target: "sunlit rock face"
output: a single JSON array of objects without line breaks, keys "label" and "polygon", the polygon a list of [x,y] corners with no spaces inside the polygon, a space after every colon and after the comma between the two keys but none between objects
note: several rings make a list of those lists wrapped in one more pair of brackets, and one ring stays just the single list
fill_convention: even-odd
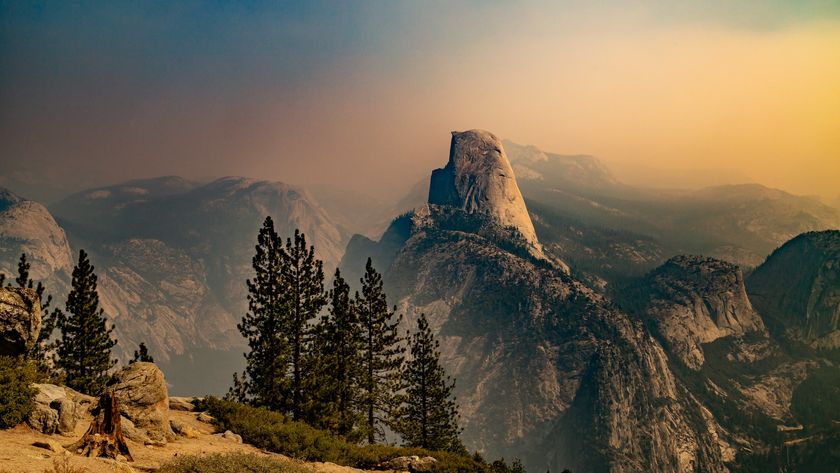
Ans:
[{"label": "sunlit rock face", "polygon": [[742,273],[739,267],[728,262],[706,257],[681,255],[670,259],[663,265],[648,274],[635,289],[625,305],[653,325],[668,349],[685,365],[698,371],[705,361],[703,345],[728,336],[741,337],[748,333],[766,335],[763,320],[753,308],[747,296]]},{"label": "sunlit rock face", "polygon": [[516,181],[513,170],[499,138],[489,132],[481,130],[471,130],[463,132],[453,132],[449,160],[444,168],[434,170],[432,174],[429,195],[429,204],[455,207],[470,213],[483,213],[494,217],[501,226],[515,229],[537,252],[542,253],[537,237],[523,198]]}]

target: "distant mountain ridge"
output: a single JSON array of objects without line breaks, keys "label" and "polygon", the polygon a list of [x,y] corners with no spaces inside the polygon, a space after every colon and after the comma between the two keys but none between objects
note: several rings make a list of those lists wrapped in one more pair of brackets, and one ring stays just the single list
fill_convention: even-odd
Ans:
[{"label": "distant mountain ridge", "polygon": [[30,271],[33,278],[44,282],[54,294],[60,295],[66,292],[69,286],[69,278],[73,268],[72,254],[66,234],[46,208],[41,204],[28,200],[0,187],[0,271],[10,279],[18,274],[17,263],[21,253],[26,253],[31,267]]},{"label": "distant mountain ridge", "polygon": [[[328,270],[338,265],[347,241],[346,234],[304,189],[282,183],[237,177],[222,178],[204,185],[173,176],[139,180],[79,192],[51,206],[56,219],[42,205],[5,193],[0,208],[7,207],[0,215],[0,235],[16,236],[3,246],[1,266],[7,274],[16,274],[16,261],[22,250],[31,255],[34,277],[43,278],[62,307],[76,253],[80,247],[88,251],[98,274],[101,301],[108,317],[116,323],[117,355],[126,360],[141,341],[146,343],[154,357],[165,367],[176,392],[224,392],[229,384],[230,373],[240,367],[243,340],[235,327],[246,311],[245,280],[251,276],[251,260],[258,230],[267,214],[274,217],[279,233],[289,237],[296,227],[304,231]],[[49,265],[37,260],[49,256]]]},{"label": "distant mountain ridge", "polygon": [[[798,196],[756,184],[726,185],[694,190],[658,190],[625,185],[614,177],[607,166],[593,156],[566,156],[545,152],[534,146],[525,146],[506,141],[505,146],[515,170],[526,169],[525,178],[520,178],[522,193],[531,204],[532,212],[544,212],[545,218],[534,217],[554,228],[540,238],[546,247],[558,247],[562,241],[555,241],[550,234],[557,234],[564,240],[569,233],[551,222],[560,219],[563,225],[594,228],[615,232],[625,232],[650,239],[664,257],[641,269],[649,270],[676,254],[702,254],[750,267],[758,266],[771,251],[786,241],[803,232],[840,228],[840,210],[824,204],[815,198]],[[599,272],[598,267],[607,263],[598,261],[593,269],[598,277],[612,278],[611,268]],[[596,252],[608,252],[608,248],[591,248]]]}]

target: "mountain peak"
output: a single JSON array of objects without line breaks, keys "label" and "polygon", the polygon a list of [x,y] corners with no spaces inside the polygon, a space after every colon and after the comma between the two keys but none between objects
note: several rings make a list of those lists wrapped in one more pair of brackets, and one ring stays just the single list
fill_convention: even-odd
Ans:
[{"label": "mountain peak", "polygon": [[429,194],[429,204],[452,206],[470,213],[482,213],[492,216],[504,227],[514,227],[528,243],[536,249],[540,248],[534,228],[508,158],[500,139],[490,132],[482,130],[470,130],[462,132],[452,132],[452,136],[449,160],[446,166],[432,172]]}]

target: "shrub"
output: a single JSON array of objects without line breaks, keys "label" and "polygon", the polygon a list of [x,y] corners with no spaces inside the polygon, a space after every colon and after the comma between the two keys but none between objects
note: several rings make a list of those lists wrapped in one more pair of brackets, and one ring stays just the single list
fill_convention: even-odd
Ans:
[{"label": "shrub", "polygon": [[287,460],[283,461],[252,454],[214,454],[207,456],[183,456],[163,465],[157,472],[162,473],[311,473],[311,470],[295,464]]},{"label": "shrub", "polygon": [[447,452],[435,452],[414,448],[406,448],[387,445],[356,445],[332,433],[314,428],[304,423],[294,421],[281,414],[260,408],[256,408],[233,402],[210,397],[197,403],[197,409],[206,410],[214,417],[220,430],[230,430],[242,436],[243,440],[259,448],[293,457],[301,460],[331,462],[341,465],[359,468],[368,468],[375,467],[396,457],[413,455],[422,456],[432,456],[438,460],[434,471],[442,473],[476,473],[489,472],[488,466],[470,457]]},{"label": "shrub", "polygon": [[54,458],[52,468],[44,470],[44,473],[89,473],[89,470],[83,467],[73,465],[69,457],[62,456]]},{"label": "shrub", "polygon": [[31,384],[37,380],[37,371],[34,365],[30,362],[25,361],[21,358],[2,356],[0,360],[0,428],[10,428],[20,423],[26,419],[34,407],[34,397],[36,393]]}]

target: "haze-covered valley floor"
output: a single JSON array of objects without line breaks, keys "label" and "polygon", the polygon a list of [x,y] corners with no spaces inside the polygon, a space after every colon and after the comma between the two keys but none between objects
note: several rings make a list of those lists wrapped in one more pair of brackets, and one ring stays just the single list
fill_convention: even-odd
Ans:
[{"label": "haze-covered valley floor", "polygon": [[655,190],[624,185],[594,156],[560,155],[500,140],[490,132],[453,133],[449,162],[409,190],[399,202],[381,202],[328,189],[309,190],[282,183],[228,176],[203,185],[176,177],[141,180],[79,192],[47,207],[5,190],[0,196],[0,271],[13,275],[20,252],[31,257],[33,278],[43,281],[56,300],[65,299],[75,252],[87,249],[100,277],[100,296],[106,313],[116,326],[117,352],[124,360],[144,341],[166,372],[172,394],[222,393],[230,386],[230,374],[241,369],[244,346],[236,325],[246,310],[246,289],[256,232],[266,215],[272,216],[282,236],[300,228],[315,246],[328,274],[338,266],[349,281],[357,281],[368,257],[383,272],[388,293],[408,325],[424,312],[441,344],[443,363],[456,382],[467,448],[524,460],[530,470],[612,471],[743,471],[793,460],[799,471],[825,471],[837,456],[840,367],[840,211],[816,200],[753,184],[691,190]]}]

